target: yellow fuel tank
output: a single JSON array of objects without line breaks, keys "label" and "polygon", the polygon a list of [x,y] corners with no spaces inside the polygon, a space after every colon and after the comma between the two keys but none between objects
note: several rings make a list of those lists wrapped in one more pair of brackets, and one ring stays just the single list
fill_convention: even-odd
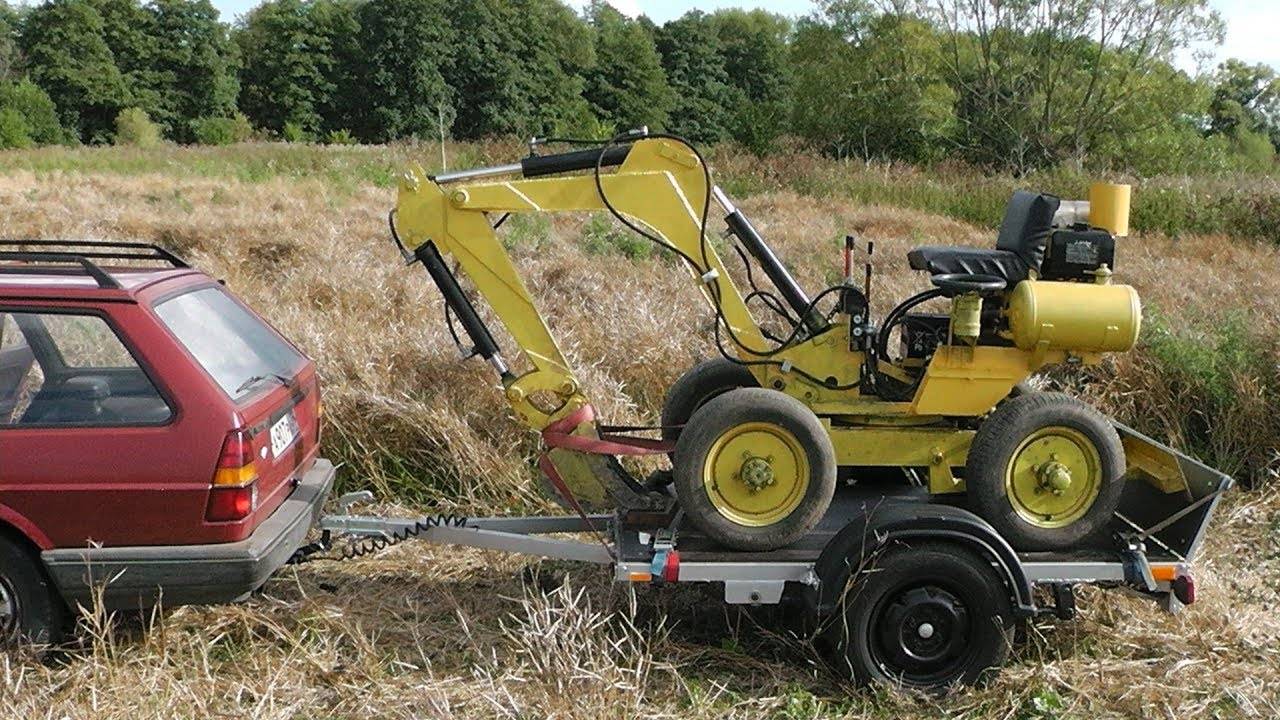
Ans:
[{"label": "yellow fuel tank", "polygon": [[1014,342],[1019,349],[1033,350],[1043,342],[1048,343],[1045,349],[1087,352],[1123,352],[1132,349],[1138,338],[1142,317],[1140,300],[1136,290],[1126,285],[1103,285],[1082,283],[1028,280],[1019,283],[1009,297],[1007,313]]}]

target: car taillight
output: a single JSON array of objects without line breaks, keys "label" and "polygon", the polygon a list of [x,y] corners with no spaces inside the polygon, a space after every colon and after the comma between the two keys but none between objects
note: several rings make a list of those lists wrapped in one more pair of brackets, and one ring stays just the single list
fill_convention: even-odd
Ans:
[{"label": "car taillight", "polygon": [[317,399],[316,408],[316,416],[315,421],[316,425],[315,432],[315,441],[317,446],[319,446],[322,438],[322,429],[324,417],[324,411],[323,398],[321,392],[319,381],[316,381],[315,390]]},{"label": "car taillight", "polygon": [[251,441],[247,432],[243,430],[235,430],[228,434],[223,445],[213,479],[206,511],[206,520],[212,522],[226,522],[242,520],[250,515],[256,506],[257,496],[256,482],[258,478]]}]

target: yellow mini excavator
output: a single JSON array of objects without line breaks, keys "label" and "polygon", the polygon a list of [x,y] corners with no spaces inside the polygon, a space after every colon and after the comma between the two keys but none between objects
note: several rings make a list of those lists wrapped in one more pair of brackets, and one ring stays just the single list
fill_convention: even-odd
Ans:
[{"label": "yellow mini excavator", "polygon": [[[904,300],[877,320],[869,298],[870,264],[863,279],[849,270],[853,240],[846,241],[845,281],[811,295],[801,288],[754,227],[717,185],[700,151],[679,137],[640,130],[587,149],[531,156],[509,165],[429,176],[417,167],[404,174],[390,225],[403,257],[426,267],[470,341],[471,351],[494,365],[517,417],[542,435],[548,448],[540,465],[564,503],[576,509],[612,507],[635,513],[681,513],[703,533],[729,549],[764,551],[787,546],[813,529],[829,508],[837,482],[885,468],[926,487],[936,502],[965,502],[1018,550],[1062,550],[1086,545],[1106,531],[1127,483],[1146,482],[1165,494],[1187,491],[1176,457],[1069,395],[1031,391],[1023,381],[1052,363],[1097,363],[1104,353],[1129,351],[1138,337],[1142,310],[1134,288],[1113,282],[1115,238],[1127,235],[1129,188],[1097,185],[1088,203],[1064,203],[1049,194],[1015,193],[992,248],[922,247],[907,256],[911,267],[930,274],[933,288]],[[646,439],[601,424],[496,233],[509,213],[608,211],[629,228],[678,256],[712,310],[722,357],[691,368],[670,390],[662,415],[662,438]],[[717,207],[732,239],[775,289],[742,294],[709,238],[709,219]],[[531,370],[516,375],[454,273],[463,270],[514,340]],[[669,453],[673,469],[644,479],[632,477],[616,458],[640,453]],[[773,312],[788,319],[788,332],[767,331],[748,307],[753,296],[767,295]],[[949,312],[923,312],[929,302],[949,304]]]}]

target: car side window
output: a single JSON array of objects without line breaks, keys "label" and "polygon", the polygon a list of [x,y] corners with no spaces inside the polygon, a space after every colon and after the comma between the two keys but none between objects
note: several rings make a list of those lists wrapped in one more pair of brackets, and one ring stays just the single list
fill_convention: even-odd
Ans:
[{"label": "car side window", "polygon": [[0,314],[0,427],[45,426],[118,426],[162,424],[172,416],[171,409],[125,345],[104,319],[96,315],[61,313],[11,312]]}]

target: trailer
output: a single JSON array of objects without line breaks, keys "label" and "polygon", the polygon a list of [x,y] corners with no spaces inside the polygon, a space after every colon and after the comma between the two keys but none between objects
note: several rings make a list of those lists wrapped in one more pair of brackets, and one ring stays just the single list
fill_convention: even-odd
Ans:
[{"label": "trailer", "polygon": [[944,496],[930,495],[926,486],[889,482],[843,482],[822,522],[799,541],[771,551],[728,550],[685,521],[683,514],[619,510],[614,513],[550,516],[397,518],[357,514],[353,508],[374,498],[367,491],[343,495],[336,512],[318,519],[322,538],[298,553],[299,561],[345,546],[344,558],[356,557],[408,539],[598,565],[608,569],[616,582],[634,584],[714,583],[722,586],[724,603],[736,605],[793,604],[807,633],[816,640],[835,671],[861,683],[883,681],[928,689],[977,680],[1006,658],[1016,624],[1045,614],[1068,620],[1075,615],[1075,586],[1090,585],[1124,589],[1153,599],[1171,613],[1196,601],[1193,564],[1221,496],[1233,485],[1232,478],[1118,423],[1125,444],[1158,450],[1177,463],[1161,466],[1154,457],[1148,467],[1181,475],[1168,480],[1169,493],[1151,481],[1127,481],[1124,496],[1106,535],[1087,548],[1066,552],[1017,552],[984,519]]}]

